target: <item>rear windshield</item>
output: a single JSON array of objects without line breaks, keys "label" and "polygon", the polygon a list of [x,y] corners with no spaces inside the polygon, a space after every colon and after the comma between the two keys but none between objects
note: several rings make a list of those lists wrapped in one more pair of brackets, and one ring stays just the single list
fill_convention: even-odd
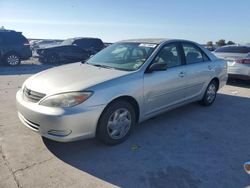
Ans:
[{"label": "rear windshield", "polygon": [[0,34],[2,39],[2,43],[7,44],[22,44],[28,41],[21,33],[17,32],[3,32]]},{"label": "rear windshield", "polygon": [[225,47],[222,47],[214,51],[217,52],[232,53],[249,53],[250,51],[250,47],[244,46],[229,46]]}]

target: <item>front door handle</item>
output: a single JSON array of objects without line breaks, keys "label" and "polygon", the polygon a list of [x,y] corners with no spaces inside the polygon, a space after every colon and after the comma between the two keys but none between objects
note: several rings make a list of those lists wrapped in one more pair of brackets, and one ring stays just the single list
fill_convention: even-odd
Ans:
[{"label": "front door handle", "polygon": [[185,76],[184,72],[180,72],[179,75],[179,77],[183,78]]},{"label": "front door handle", "polygon": [[210,65],[208,65],[208,70],[212,70],[212,66]]}]

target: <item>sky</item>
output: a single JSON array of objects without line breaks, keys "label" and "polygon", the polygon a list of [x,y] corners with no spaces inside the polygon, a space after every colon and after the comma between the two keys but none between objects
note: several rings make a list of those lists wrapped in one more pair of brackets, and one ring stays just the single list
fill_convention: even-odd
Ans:
[{"label": "sky", "polygon": [[64,39],[74,37],[97,37],[106,42],[113,42],[125,39],[154,37],[159,38],[175,38],[192,40],[201,43],[205,43],[210,40],[217,41],[220,39],[231,40],[237,43],[246,43],[250,42],[250,15],[249,10],[250,4],[250,0],[173,0],[122,0],[42,0],[38,1],[32,0],[0,0],[0,27],[3,26],[7,29],[22,31],[27,38]]}]

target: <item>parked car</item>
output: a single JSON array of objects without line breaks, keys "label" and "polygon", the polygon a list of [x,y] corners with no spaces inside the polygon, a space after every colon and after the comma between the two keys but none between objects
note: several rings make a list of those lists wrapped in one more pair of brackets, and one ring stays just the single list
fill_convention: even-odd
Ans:
[{"label": "parked car", "polygon": [[215,100],[217,91],[226,84],[227,78],[227,65],[226,61],[218,59],[210,52],[198,44],[193,42],[184,40],[150,39],[142,39],[138,40],[127,40],[116,43],[104,49],[92,57],[84,63],[76,63],[62,66],[41,72],[33,76],[26,80],[16,95],[18,115],[23,124],[43,136],[53,140],[64,142],[88,138],[96,137],[106,144],[114,145],[122,142],[127,139],[136,124],[153,117],[161,113],[191,102],[197,101],[206,106],[212,105]]},{"label": "parked car", "polygon": [[235,45],[231,45],[229,46],[225,46],[217,49],[214,53],[217,57],[224,59],[228,62],[228,73],[230,77],[243,79],[248,80],[250,80],[250,46]]},{"label": "parked car", "polygon": [[20,64],[21,60],[25,60],[29,59],[32,55],[31,48],[30,50],[30,45],[27,39],[23,36],[21,32],[17,32],[12,30],[7,30],[3,29],[5,30],[0,30],[0,61],[6,65],[12,66],[16,66]]},{"label": "parked car", "polygon": [[61,42],[57,40],[37,40],[39,41],[35,41],[31,44],[31,48],[33,52],[34,51],[40,48],[43,48],[53,46],[59,45]]},{"label": "parked car", "polygon": [[53,46],[51,47],[41,48],[37,50],[37,54],[39,55],[39,59],[41,62],[48,63],[54,63],[65,62],[70,63],[79,61],[83,61],[90,57],[92,55],[104,48],[104,45],[101,39],[95,38],[71,38],[73,39],[68,39],[64,41],[59,45]]}]

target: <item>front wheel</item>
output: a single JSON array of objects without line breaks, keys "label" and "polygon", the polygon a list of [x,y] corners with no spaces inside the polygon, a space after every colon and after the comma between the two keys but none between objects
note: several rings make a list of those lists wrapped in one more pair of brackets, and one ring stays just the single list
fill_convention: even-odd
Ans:
[{"label": "front wheel", "polygon": [[205,106],[209,106],[213,104],[215,100],[217,94],[218,86],[217,82],[214,80],[212,80],[209,84],[203,97],[203,98],[200,102],[201,104]]},{"label": "front wheel", "polygon": [[135,111],[132,105],[129,103],[125,101],[117,101],[113,103],[112,103],[105,109],[100,118],[98,123],[97,132],[97,138],[104,143],[108,145],[115,145],[120,143],[126,140],[133,129],[136,123],[136,118]]}]

